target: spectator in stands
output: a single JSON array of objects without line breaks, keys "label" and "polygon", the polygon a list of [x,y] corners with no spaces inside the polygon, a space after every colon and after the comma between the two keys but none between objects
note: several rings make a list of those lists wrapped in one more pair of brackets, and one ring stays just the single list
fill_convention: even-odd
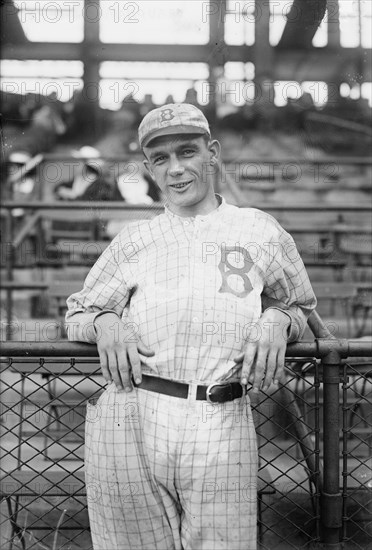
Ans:
[{"label": "spectator in stands", "polygon": [[125,170],[121,172],[116,182],[116,186],[114,192],[113,200],[124,200],[129,204],[151,204],[160,200],[160,193],[159,189],[148,173],[145,173],[141,168],[135,173],[131,168],[134,163],[130,163]]},{"label": "spectator in stands", "polygon": [[[29,116],[31,120],[28,125],[15,131],[14,124],[13,131],[9,133],[7,126],[4,129],[7,139],[4,145],[4,156],[7,161],[12,153],[21,153],[33,157],[38,154],[49,151],[57,141],[58,137],[63,135],[66,131],[66,125],[64,121],[63,103],[58,102],[49,101],[41,96],[33,97],[29,100],[26,95],[24,102],[19,105],[19,113],[22,117],[22,111]],[[10,122],[5,120],[7,124]]]},{"label": "spectator in stands", "polygon": [[306,123],[307,113],[315,111],[315,106],[311,94],[305,92],[299,97],[293,98],[289,97],[287,104],[283,109],[284,113],[284,125],[282,125],[286,131],[295,131],[299,129],[305,129]]},{"label": "spectator in stands", "polygon": [[[129,163],[121,173],[117,179],[113,197],[113,200],[122,200],[129,204],[148,205],[161,200],[161,191],[149,174],[140,167],[137,171],[132,171],[133,163]],[[123,220],[119,219],[112,219],[107,224],[106,229],[106,233],[111,239],[123,228]]]},{"label": "spectator in stands", "polygon": [[149,112],[156,107],[153,101],[152,94],[145,94],[143,103],[140,104],[140,111],[141,119]]},{"label": "spectator in stands", "polygon": [[93,144],[99,150],[103,157],[120,157],[134,151],[138,148],[136,128],[141,117],[140,112],[140,105],[130,93],[123,101],[118,111],[102,111],[102,124],[104,128],[102,137]]},{"label": "spectator in stands", "polygon": [[83,166],[82,170],[77,173],[73,181],[58,186],[55,191],[58,198],[66,200],[97,201],[102,201],[113,200],[114,194],[114,188],[110,180],[110,175],[107,166],[103,159],[89,159]]},{"label": "spectator in stands", "polygon": [[168,104],[173,103],[175,102],[173,97],[172,94],[169,94],[166,98],[165,102],[164,103],[164,104]]},{"label": "spectator in stands", "polygon": [[199,108],[200,108],[199,102],[198,101],[197,94],[196,90],[192,87],[192,88],[187,89],[184,102],[190,104],[191,104]]}]

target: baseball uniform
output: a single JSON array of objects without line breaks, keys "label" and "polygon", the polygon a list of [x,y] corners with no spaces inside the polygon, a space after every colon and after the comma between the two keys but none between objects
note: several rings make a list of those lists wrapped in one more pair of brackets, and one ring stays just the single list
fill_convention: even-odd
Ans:
[{"label": "baseball uniform", "polygon": [[94,548],[102,550],[127,549],[256,549],[256,488],[257,458],[256,439],[249,402],[249,393],[226,403],[212,403],[197,398],[197,386],[226,381],[238,381],[241,367],[232,360],[243,348],[245,342],[260,337],[256,324],[264,307],[278,307],[291,317],[289,341],[297,340],[304,331],[306,319],[317,304],[307,274],[291,237],[270,215],[253,208],[236,208],[217,195],[219,207],[208,214],[188,218],[174,214],[166,207],[164,213],[152,219],[129,224],[116,237],[95,264],[86,278],[83,290],[69,297],[66,323],[70,340],[95,342],[90,330],[95,317],[103,311],[114,311],[155,354],[151,357],[142,357],[142,372],[152,376],[189,384],[188,396],[184,399],[138,388],[129,393],[118,391],[114,384],[110,384],[97,403],[88,405],[86,429],[86,475],[89,515]]}]

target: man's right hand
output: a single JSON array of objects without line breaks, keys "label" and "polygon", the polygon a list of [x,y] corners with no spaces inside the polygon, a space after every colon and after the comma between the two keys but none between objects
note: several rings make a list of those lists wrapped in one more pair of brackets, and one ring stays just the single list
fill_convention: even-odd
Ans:
[{"label": "man's right hand", "polygon": [[98,316],[94,322],[97,337],[96,341],[103,375],[107,383],[113,381],[119,390],[124,390],[128,392],[132,390],[131,376],[132,374],[136,384],[140,384],[142,380],[141,361],[139,354],[149,357],[154,355],[154,351],[149,349],[140,339],[136,333],[136,327],[134,323],[124,323],[114,312],[108,312]]}]

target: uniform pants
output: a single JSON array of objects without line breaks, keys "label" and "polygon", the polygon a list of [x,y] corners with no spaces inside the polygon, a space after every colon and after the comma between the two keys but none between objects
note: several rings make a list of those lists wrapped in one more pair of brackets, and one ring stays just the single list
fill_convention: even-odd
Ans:
[{"label": "uniform pants", "polygon": [[96,404],[88,403],[86,423],[86,451],[85,460],[87,495],[91,533],[95,550],[252,550],[256,549],[257,457],[256,437],[248,395],[222,405],[195,400],[196,385],[187,400],[136,388],[131,393],[119,392],[112,383],[101,396]]}]

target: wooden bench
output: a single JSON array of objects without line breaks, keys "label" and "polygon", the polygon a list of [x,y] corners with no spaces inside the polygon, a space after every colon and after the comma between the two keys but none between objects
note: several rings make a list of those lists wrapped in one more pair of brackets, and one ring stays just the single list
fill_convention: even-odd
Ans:
[{"label": "wooden bench", "polygon": [[72,280],[70,281],[55,281],[49,284],[49,287],[47,293],[48,298],[54,301],[56,308],[56,312],[58,321],[61,328],[61,336],[62,338],[66,337],[64,325],[65,314],[67,310],[67,306],[66,301],[69,296],[74,293],[82,290],[83,286],[83,280]]},{"label": "wooden bench", "polygon": [[56,243],[56,247],[57,253],[60,258],[63,265],[87,265],[91,266],[111,243],[107,240],[88,241],[84,240],[77,241],[77,240],[58,239]]},{"label": "wooden bench", "polygon": [[[356,298],[358,293],[358,289],[356,284],[352,283],[337,282],[327,283],[321,282],[323,283],[313,283],[312,286],[318,301],[318,304],[321,302],[331,302],[330,315],[334,315],[336,303],[340,303],[343,308],[343,314],[345,315],[347,322],[347,336],[352,337],[352,324],[351,324],[353,309],[353,302]],[[321,309],[319,304],[317,309]]]},{"label": "wooden bench", "polygon": [[345,257],[349,259],[349,265],[354,266],[365,266],[372,267],[372,253],[371,234],[361,232],[356,234],[345,234],[340,237],[337,246],[340,251]]},{"label": "wooden bench", "polygon": [[[354,264],[358,264],[358,258],[362,257],[367,264],[371,266],[371,241],[372,225],[361,225],[342,222],[330,223],[322,226],[314,224],[283,224],[284,228],[291,234],[298,245],[301,244],[301,236],[309,235],[318,236],[319,250],[315,250],[316,254],[319,254],[319,260],[321,260],[321,254],[326,252],[330,245],[332,246],[332,253],[336,261],[350,261]],[[300,245],[301,254],[306,255],[306,250],[302,250]],[[316,241],[311,245],[316,246]],[[328,257],[330,253],[328,249]]]},{"label": "wooden bench", "polygon": [[358,338],[363,336],[367,326],[369,316],[372,310],[372,282],[353,281],[351,282],[333,282],[329,283],[321,282],[316,282],[312,284],[314,291],[319,303],[324,302],[331,302],[332,306],[332,315],[334,312],[334,306],[338,303],[342,304],[343,308],[343,312],[347,321],[348,337]]},{"label": "wooden bench", "polygon": [[81,240],[86,240],[90,241],[101,240],[106,237],[106,229],[108,222],[118,220],[123,222],[123,226],[127,223],[145,219],[151,219],[159,213],[159,211],[150,209],[145,206],[139,209],[108,209],[103,202],[99,210],[95,210],[84,207],[74,208],[69,209],[58,208],[58,202],[55,207],[49,210],[42,210],[40,217],[40,222],[43,234],[42,237],[46,243],[53,243],[60,239]]},{"label": "wooden bench", "polygon": [[[66,300],[71,294],[82,290],[83,286],[83,281],[79,280],[61,281],[57,280],[49,284],[48,291],[49,296],[57,300],[58,302],[58,308],[62,307],[61,300]],[[66,308],[66,304],[63,304],[63,307]]]},{"label": "wooden bench", "polygon": [[331,270],[334,282],[342,282],[344,277],[344,271],[347,265],[347,260],[337,260],[322,258],[323,257],[315,258],[314,256],[310,257],[306,255],[301,255],[302,259],[307,270],[309,275],[310,280],[312,280],[312,270],[318,272],[314,277],[319,277],[319,272],[320,270],[322,272],[324,277],[329,270]]}]

